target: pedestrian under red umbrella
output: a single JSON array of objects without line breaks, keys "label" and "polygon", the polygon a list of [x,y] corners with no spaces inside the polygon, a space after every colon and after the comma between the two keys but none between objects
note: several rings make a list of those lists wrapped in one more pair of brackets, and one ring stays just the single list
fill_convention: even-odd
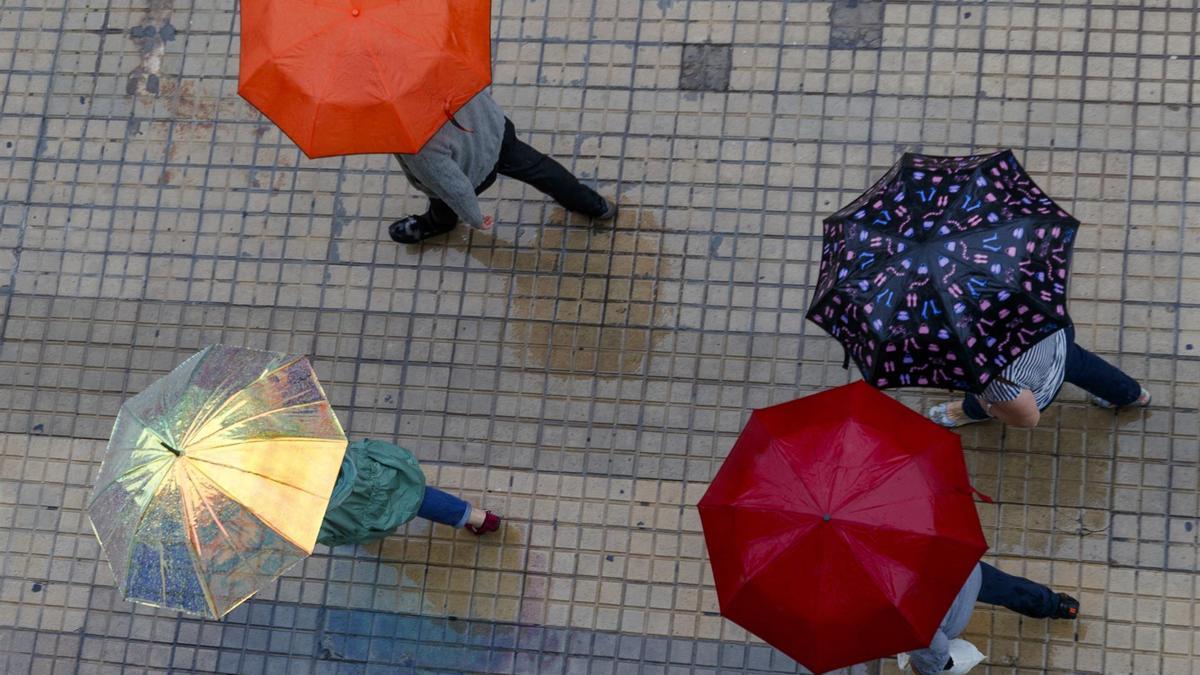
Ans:
[{"label": "pedestrian under red umbrella", "polygon": [[857,382],[783,404],[756,410],[698,505],[721,614],[793,658],[813,672],[822,673],[930,645],[963,584],[973,573],[986,547],[963,457],[961,437],[937,426],[865,382]]},{"label": "pedestrian under red umbrella", "polygon": [[497,175],[508,176],[529,184],[552,198],[566,209],[599,220],[610,220],[616,216],[617,206],[583,183],[558,162],[518,139],[512,122],[485,91],[468,101],[416,154],[395,154],[411,183],[430,197],[430,205],[424,214],[403,217],[389,226],[390,237],[398,243],[413,244],[452,231],[460,220],[476,228],[489,229],[494,221],[482,213],[476,196],[491,186]]},{"label": "pedestrian under red umbrella", "polygon": [[949,670],[954,666],[950,653],[950,641],[962,634],[968,623],[976,602],[1001,606],[1028,617],[1073,620],[1077,618],[1080,602],[1065,593],[1058,593],[1041,584],[1003,572],[981,561],[976,567],[954,600],[928,648],[908,652],[913,670],[920,675],[928,675]]},{"label": "pedestrian under red umbrella", "polygon": [[1069,327],[1053,334],[1022,354],[979,394],[968,394],[960,400],[936,405],[927,412],[930,419],[944,427],[956,427],[993,418],[1014,426],[1032,428],[1038,424],[1041,412],[1055,400],[1064,382],[1069,382],[1088,392],[1092,403],[1103,408],[1116,409],[1131,406],[1149,406],[1151,394],[1134,379],[1076,343],[1074,327]]}]

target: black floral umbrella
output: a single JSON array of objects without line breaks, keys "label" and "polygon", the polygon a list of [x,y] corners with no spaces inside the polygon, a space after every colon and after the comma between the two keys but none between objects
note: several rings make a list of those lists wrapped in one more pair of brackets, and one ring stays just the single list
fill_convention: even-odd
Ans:
[{"label": "black floral umbrella", "polygon": [[878,387],[921,386],[980,391],[1025,350],[1071,323],[1066,307],[1068,273],[1078,221],[1058,206],[1035,183],[1007,149],[990,155],[943,157],[907,154],[864,194],[824,221],[824,239],[818,284],[807,317],[836,338],[859,367],[865,380]]}]

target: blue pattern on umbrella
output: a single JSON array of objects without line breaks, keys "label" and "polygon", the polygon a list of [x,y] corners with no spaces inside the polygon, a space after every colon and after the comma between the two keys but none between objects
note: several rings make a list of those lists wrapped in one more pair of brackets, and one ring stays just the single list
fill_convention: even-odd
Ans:
[{"label": "blue pattern on umbrella", "polygon": [[824,222],[824,240],[818,284],[807,317],[840,341],[867,381],[878,387],[923,386],[980,391],[1012,361],[1043,338],[1071,324],[1066,308],[1068,274],[1073,242],[1079,223],[1037,187],[1009,150],[987,155],[944,157],[907,154],[873,187]]}]

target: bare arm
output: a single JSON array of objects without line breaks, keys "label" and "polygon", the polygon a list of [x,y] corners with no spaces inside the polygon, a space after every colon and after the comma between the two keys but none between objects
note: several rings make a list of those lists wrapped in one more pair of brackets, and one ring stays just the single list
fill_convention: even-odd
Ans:
[{"label": "bare arm", "polygon": [[1040,419],[1040,412],[1033,394],[1030,390],[1024,388],[1015,400],[993,403],[980,399],[981,405],[988,414],[1012,426],[1023,428],[1031,428],[1036,427]]}]

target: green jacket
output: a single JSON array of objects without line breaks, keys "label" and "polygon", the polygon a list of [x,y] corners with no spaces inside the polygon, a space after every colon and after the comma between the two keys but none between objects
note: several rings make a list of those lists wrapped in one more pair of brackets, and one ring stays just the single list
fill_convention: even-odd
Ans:
[{"label": "green jacket", "polygon": [[318,543],[330,546],[355,543],[364,543],[387,536],[395,529],[415,517],[424,497],[425,477],[414,457],[407,450],[386,442],[363,439],[349,444],[317,539]]}]

